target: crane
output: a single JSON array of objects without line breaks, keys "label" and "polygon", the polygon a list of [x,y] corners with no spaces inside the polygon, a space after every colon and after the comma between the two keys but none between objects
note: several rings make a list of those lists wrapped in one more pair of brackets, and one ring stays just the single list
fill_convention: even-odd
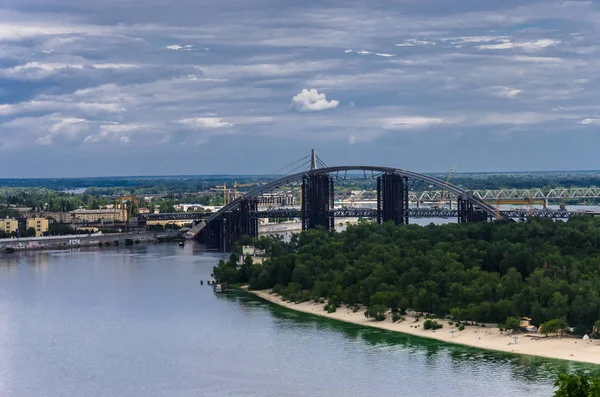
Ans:
[{"label": "crane", "polygon": [[535,200],[530,198],[524,199],[502,199],[498,198],[496,201],[496,220],[501,219],[500,209],[500,205],[503,204],[522,205],[526,205],[528,209],[529,214],[532,215],[534,210],[533,205],[537,204],[542,205],[546,203],[542,200]]},{"label": "crane", "polygon": [[139,202],[137,197],[132,195],[127,195],[115,198],[115,203],[113,209],[113,225],[114,227],[118,212],[121,211],[121,217],[124,222],[129,222],[132,214],[134,205],[139,207]]},{"label": "crane", "polygon": [[214,188],[209,189],[211,190],[218,191],[222,191],[223,193],[223,204],[224,206],[228,204],[228,196],[229,190],[226,185],[226,184],[222,185],[219,185]]},{"label": "crane", "polygon": [[235,200],[238,196],[237,187],[247,187],[254,186],[254,184],[253,183],[245,184],[238,184],[236,180],[234,183],[234,198]]}]

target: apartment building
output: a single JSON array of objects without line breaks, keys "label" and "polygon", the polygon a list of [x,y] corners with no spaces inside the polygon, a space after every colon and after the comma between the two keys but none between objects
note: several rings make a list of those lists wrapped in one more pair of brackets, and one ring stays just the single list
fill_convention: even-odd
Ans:
[{"label": "apartment building", "polygon": [[14,232],[19,229],[18,228],[18,222],[16,219],[12,218],[6,218],[0,220],[0,230],[6,233],[10,233]]},{"label": "apartment building", "polygon": [[33,228],[36,232],[36,237],[40,237],[44,235],[44,233],[48,232],[49,230],[49,223],[48,219],[40,217],[33,217],[35,218],[31,218],[27,219],[26,224],[27,229]]}]

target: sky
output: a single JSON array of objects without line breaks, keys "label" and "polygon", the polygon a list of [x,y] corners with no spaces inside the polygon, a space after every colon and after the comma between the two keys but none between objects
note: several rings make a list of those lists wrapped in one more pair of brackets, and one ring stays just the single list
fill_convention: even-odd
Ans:
[{"label": "sky", "polygon": [[600,145],[600,2],[587,1],[455,0],[307,0],[303,1],[247,0],[97,0],[3,0],[0,10],[0,177],[72,177],[113,175],[268,174],[315,150],[327,165],[385,165],[421,172],[439,172],[454,167],[457,172],[488,171],[599,170],[597,149]]}]

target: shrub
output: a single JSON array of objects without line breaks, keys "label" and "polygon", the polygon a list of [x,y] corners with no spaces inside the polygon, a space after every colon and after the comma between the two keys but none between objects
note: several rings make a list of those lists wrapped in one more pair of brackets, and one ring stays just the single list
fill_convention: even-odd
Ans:
[{"label": "shrub", "polygon": [[448,324],[449,325],[453,325],[454,324],[453,321],[449,321]]},{"label": "shrub", "polygon": [[328,313],[331,313],[336,312],[337,309],[335,305],[329,305],[328,309],[327,310]]},{"label": "shrub", "polygon": [[359,311],[361,309],[357,306],[353,308],[353,313],[355,313]]},{"label": "shrub", "polygon": [[318,301],[318,303],[322,304],[326,302],[325,301],[324,298],[319,298]]},{"label": "shrub", "polygon": [[404,319],[400,313],[396,312],[395,311],[392,315],[392,321],[395,322],[399,321],[403,321]]},{"label": "shrub", "polygon": [[434,320],[428,319],[426,319],[423,325],[424,329],[433,329],[433,330],[442,328],[443,326],[443,325]]},{"label": "shrub", "polygon": [[462,324],[458,327],[459,331],[463,331],[465,328],[466,327]]}]

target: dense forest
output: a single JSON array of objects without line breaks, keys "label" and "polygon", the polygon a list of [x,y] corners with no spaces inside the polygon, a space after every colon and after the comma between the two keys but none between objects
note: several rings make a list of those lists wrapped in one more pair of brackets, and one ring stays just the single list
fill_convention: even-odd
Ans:
[{"label": "dense forest", "polygon": [[241,243],[265,248],[272,259],[261,265],[252,265],[250,258],[241,259],[235,252],[227,262],[222,261],[214,270],[215,277],[221,282],[248,283],[251,289],[273,288],[291,301],[301,301],[327,299],[333,308],[343,304],[367,307],[367,311],[403,311],[407,309],[440,316],[450,316],[459,321],[504,323],[509,317],[530,316],[536,325],[556,319],[566,322],[580,333],[589,332],[600,317],[600,219],[581,217],[564,222],[545,219],[531,219],[524,222],[499,221],[487,223],[453,224],[421,226],[365,223],[349,227],[342,233],[313,230],[294,235],[288,244],[277,238],[261,238],[252,242],[247,239]]}]

